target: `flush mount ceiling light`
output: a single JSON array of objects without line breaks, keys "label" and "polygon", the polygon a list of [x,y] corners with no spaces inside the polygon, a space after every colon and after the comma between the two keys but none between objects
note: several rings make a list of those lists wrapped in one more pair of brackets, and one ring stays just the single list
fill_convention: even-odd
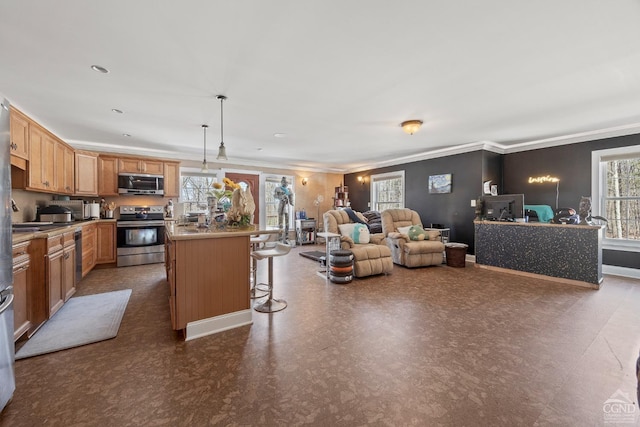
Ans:
[{"label": "flush mount ceiling light", "polygon": [[400,125],[404,131],[408,134],[412,135],[419,130],[419,129],[423,123],[423,121],[419,120],[409,120],[401,123],[401,125]]},{"label": "flush mount ceiling light", "polygon": [[223,138],[223,101],[228,98],[227,97],[223,95],[217,95],[217,99],[219,99],[221,104],[221,127],[220,125],[221,133],[221,141],[218,152],[217,159],[218,160],[228,160],[226,154],[226,149],[224,145]]},{"label": "flush mount ceiling light", "polygon": [[122,110],[113,108],[111,111],[118,114],[123,114],[123,111]]},{"label": "flush mount ceiling light", "polygon": [[97,72],[104,73],[104,74],[109,73],[109,70],[104,67],[97,65],[93,65],[92,64],[91,69]]},{"label": "flush mount ceiling light", "polygon": [[204,136],[204,154],[201,172],[205,173],[208,172],[208,166],[206,158],[206,131],[208,127],[208,125],[204,124],[202,125]]}]

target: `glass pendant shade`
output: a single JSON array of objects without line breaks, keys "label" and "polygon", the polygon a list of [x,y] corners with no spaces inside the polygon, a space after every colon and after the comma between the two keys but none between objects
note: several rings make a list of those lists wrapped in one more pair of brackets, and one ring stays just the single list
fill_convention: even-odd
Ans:
[{"label": "glass pendant shade", "polygon": [[221,142],[220,146],[218,151],[217,160],[227,160],[226,149],[224,145],[224,142]]},{"label": "glass pendant shade", "polygon": [[208,126],[203,124],[202,126],[204,135],[204,153],[202,165],[201,172],[205,173],[208,172],[208,166],[206,158],[206,130]]}]

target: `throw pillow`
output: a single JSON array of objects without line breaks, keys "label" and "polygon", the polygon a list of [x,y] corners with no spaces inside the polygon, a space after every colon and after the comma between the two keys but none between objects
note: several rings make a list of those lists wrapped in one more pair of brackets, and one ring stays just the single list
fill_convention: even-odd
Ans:
[{"label": "throw pillow", "polygon": [[338,227],[339,229],[339,233],[343,236],[352,238],[351,237],[353,234],[353,230],[356,224],[354,223],[349,223],[345,224],[339,224]]},{"label": "throw pillow", "polygon": [[423,228],[417,225],[412,225],[414,226],[411,226],[407,234],[412,241],[419,241],[423,240],[428,239]]},{"label": "throw pillow", "polygon": [[408,235],[408,233],[412,226],[407,226],[403,227],[398,227],[397,230],[400,233],[406,235]]},{"label": "throw pillow", "polygon": [[370,242],[370,233],[368,227],[364,224],[357,223],[359,224],[354,224],[352,239],[356,244],[366,244]]}]

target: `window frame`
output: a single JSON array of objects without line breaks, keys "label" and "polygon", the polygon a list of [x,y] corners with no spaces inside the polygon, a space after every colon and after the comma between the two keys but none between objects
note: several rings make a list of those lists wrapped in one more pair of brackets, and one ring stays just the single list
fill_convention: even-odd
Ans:
[{"label": "window frame", "polygon": [[379,174],[375,174],[370,176],[370,198],[371,202],[370,207],[371,210],[380,211],[378,204],[377,183],[382,181],[401,178],[402,182],[402,194],[400,202],[400,208],[405,208],[406,192],[405,170],[400,170],[396,171],[390,172]]},{"label": "window frame", "polygon": [[183,212],[185,215],[189,212],[195,212],[206,213],[206,208],[202,210],[195,211],[186,209],[185,204],[195,203],[191,201],[186,201],[183,197],[183,176],[204,176],[213,178],[213,182],[221,182],[224,176],[224,175],[220,169],[209,170],[208,172],[202,172],[200,169],[191,167],[180,167],[180,187],[179,192],[178,203],[181,203]]},{"label": "window frame", "polygon": [[[607,180],[607,172],[606,163],[613,160],[619,160],[633,158],[640,158],[640,145],[635,145],[602,150],[598,150],[592,151],[592,181],[591,185],[592,195],[592,212],[596,215],[600,215],[603,209],[607,192],[606,184]],[[640,240],[622,239],[617,239],[607,238],[606,232],[603,232],[602,243],[603,249],[633,252],[640,252]]]}]

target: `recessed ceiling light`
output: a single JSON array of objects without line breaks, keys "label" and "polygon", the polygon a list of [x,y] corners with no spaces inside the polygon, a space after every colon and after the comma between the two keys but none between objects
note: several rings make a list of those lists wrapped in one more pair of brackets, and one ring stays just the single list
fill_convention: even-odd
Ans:
[{"label": "recessed ceiling light", "polygon": [[256,149],[258,150],[256,151],[261,151],[264,149],[260,147]]},{"label": "recessed ceiling light", "polygon": [[127,133],[126,133],[121,134],[125,137],[131,137],[131,135]]},{"label": "recessed ceiling light", "polygon": [[286,137],[286,134],[284,133],[276,133],[275,132],[274,137],[278,138],[282,138]]},{"label": "recessed ceiling light", "polygon": [[120,114],[123,114],[123,111],[118,109],[115,109],[115,108],[111,110],[112,112]]},{"label": "recessed ceiling light", "polygon": [[109,73],[109,70],[101,66],[97,65],[93,65],[92,64],[91,69],[97,72],[104,73]]}]

